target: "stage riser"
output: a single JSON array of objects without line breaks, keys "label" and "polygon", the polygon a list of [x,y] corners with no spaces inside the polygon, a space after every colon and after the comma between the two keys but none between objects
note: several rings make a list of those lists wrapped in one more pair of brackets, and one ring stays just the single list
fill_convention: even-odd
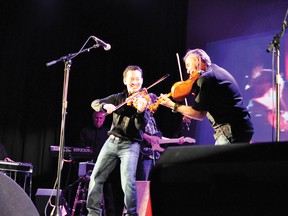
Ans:
[{"label": "stage riser", "polygon": [[285,198],[288,193],[288,143],[260,143],[258,144],[243,144],[220,146],[188,146],[172,148],[167,149],[151,172],[151,196],[153,216],[204,215],[217,215],[250,216],[259,215],[263,216],[278,215],[288,215],[288,206]]}]

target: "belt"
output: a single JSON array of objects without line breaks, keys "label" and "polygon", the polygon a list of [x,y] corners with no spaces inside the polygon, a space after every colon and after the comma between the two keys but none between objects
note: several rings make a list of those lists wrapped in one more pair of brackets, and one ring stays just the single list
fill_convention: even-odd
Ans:
[{"label": "belt", "polygon": [[118,141],[122,139],[121,138],[114,136],[116,135],[111,134],[109,137],[110,139]]},{"label": "belt", "polygon": [[224,134],[227,138],[231,138],[232,136],[232,132],[230,124],[222,124],[224,125],[220,125],[215,129],[214,138],[217,139],[220,135]]}]

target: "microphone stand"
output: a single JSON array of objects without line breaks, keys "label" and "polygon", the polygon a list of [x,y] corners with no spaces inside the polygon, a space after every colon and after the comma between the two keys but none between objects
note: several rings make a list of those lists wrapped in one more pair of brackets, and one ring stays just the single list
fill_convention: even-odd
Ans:
[{"label": "microphone stand", "polygon": [[[67,103],[68,86],[70,69],[72,64],[72,59],[78,55],[85,52],[89,52],[92,48],[97,48],[101,45],[95,44],[94,46],[84,49],[81,48],[79,52],[70,54],[63,56],[57,60],[54,60],[50,62],[46,63],[46,66],[50,66],[55,64],[59,62],[60,61],[64,61],[65,66],[64,69],[64,81],[63,85],[62,106],[62,116],[60,133],[59,148],[58,162],[57,171],[56,185],[57,185],[55,204],[56,210],[55,212],[55,207],[49,216],[62,216],[59,203],[60,192],[61,174],[63,157],[64,153],[63,148],[64,150],[64,139],[65,125],[66,117],[67,111],[66,113],[68,102]],[[84,47],[89,39],[92,37],[90,36],[83,46]]]},{"label": "microphone stand", "polygon": [[273,50],[276,57],[276,73],[275,77],[276,91],[276,142],[279,142],[280,140],[280,82],[281,78],[280,71],[280,38],[283,36],[286,29],[288,27],[286,19],[287,19],[288,9],[287,9],[285,17],[283,23],[281,31],[272,38],[274,38],[268,46],[267,50],[265,51],[269,53]]}]

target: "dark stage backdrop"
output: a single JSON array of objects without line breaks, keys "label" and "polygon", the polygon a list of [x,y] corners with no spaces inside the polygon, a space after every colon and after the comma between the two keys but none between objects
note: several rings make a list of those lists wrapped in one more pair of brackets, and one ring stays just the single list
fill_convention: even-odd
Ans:
[{"label": "dark stage backdrop", "polygon": [[[52,187],[57,167],[57,158],[50,157],[49,150],[49,145],[59,145],[59,137],[61,117],[64,63],[60,62],[47,68],[46,63],[79,50],[91,34],[112,45],[111,51],[105,51],[101,48],[95,49],[88,53],[84,53],[73,59],[70,74],[68,93],[68,107],[67,111],[65,145],[70,146],[76,145],[80,129],[90,123],[92,111],[90,107],[91,101],[123,90],[122,73],[125,67],[130,64],[136,64],[144,69],[144,86],[148,86],[168,72],[171,76],[150,90],[157,94],[170,92],[170,88],[175,82],[180,80],[176,58],[176,52],[182,58],[188,48],[201,48],[205,49],[208,42],[261,32],[280,29],[288,4],[286,0],[222,1],[205,0],[201,1],[175,0],[108,0],[104,1],[54,0],[33,0],[21,1],[12,0],[0,2],[0,98],[1,102],[0,117],[0,142],[5,145],[11,158],[17,161],[33,163],[34,169],[33,187]],[[181,122],[181,115],[172,113],[164,107],[160,107],[155,115],[160,128],[165,136],[174,136]],[[188,136],[195,137],[196,124],[193,120]],[[109,115],[106,124],[110,124]],[[181,69],[185,72],[183,62]],[[88,45],[94,44],[90,40]]]},{"label": "dark stage backdrop", "polygon": [[[125,67],[132,64],[140,65],[144,72],[144,88],[168,73],[171,76],[150,90],[156,94],[169,93],[173,83],[180,80],[176,58],[176,52],[185,53],[186,23],[188,6],[187,1],[169,0],[145,0],[141,1],[127,0],[123,1],[115,0],[99,1],[59,0],[38,0],[12,1],[0,1],[0,41],[1,45],[0,58],[0,95],[1,101],[0,124],[0,142],[4,144],[11,158],[16,161],[33,163],[34,169],[33,186],[52,188],[57,169],[57,158],[50,157],[49,146],[54,145],[59,145],[59,138],[61,117],[64,65],[63,61],[46,68],[46,63],[68,54],[77,52],[91,34],[112,45],[111,51],[106,51],[101,47],[80,55],[72,60],[68,90],[68,104],[66,120],[65,141],[66,146],[76,146],[81,128],[90,124],[92,111],[90,104],[94,99],[105,97],[113,93],[121,92],[124,88],[122,74]],[[176,131],[181,120],[181,116],[172,114],[170,110],[160,107],[155,116],[159,119],[159,126],[167,136],[171,136]],[[93,45],[93,41],[89,41],[86,47]],[[110,124],[111,119],[109,115],[106,124]]]}]

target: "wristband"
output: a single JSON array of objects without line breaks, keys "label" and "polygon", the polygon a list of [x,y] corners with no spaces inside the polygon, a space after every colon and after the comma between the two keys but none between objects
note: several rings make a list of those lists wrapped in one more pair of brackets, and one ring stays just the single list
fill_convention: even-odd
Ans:
[{"label": "wristband", "polygon": [[177,109],[179,106],[179,104],[177,103],[175,103],[172,110],[173,113],[177,113]]}]

